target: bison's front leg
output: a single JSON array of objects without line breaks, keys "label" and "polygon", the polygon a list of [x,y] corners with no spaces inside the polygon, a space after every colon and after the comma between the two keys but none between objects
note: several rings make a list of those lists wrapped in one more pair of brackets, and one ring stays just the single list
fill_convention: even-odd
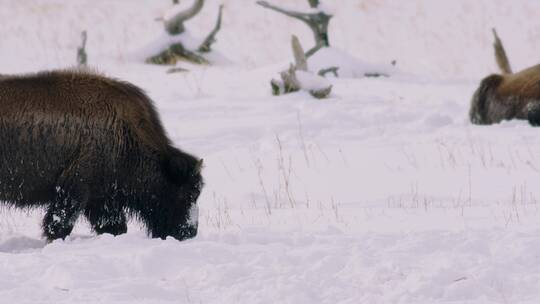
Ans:
[{"label": "bison's front leg", "polygon": [[63,239],[70,234],[76,222],[78,217],[88,198],[88,191],[82,187],[71,187],[66,190],[60,187],[57,187],[54,201],[48,206],[42,225],[44,237],[49,241],[61,238]]},{"label": "bison's front leg", "polygon": [[540,126],[540,104],[535,102],[532,102],[527,105],[527,118],[529,122],[531,125],[536,127]]}]

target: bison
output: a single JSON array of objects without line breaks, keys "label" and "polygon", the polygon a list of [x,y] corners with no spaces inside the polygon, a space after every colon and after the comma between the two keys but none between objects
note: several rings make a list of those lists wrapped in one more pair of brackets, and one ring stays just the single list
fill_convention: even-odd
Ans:
[{"label": "bison", "polygon": [[19,208],[43,207],[46,211],[42,223],[44,237],[49,241],[65,237],[70,234],[76,221],[81,213],[88,220],[93,231],[99,234],[106,233],[117,235],[127,232],[126,219],[134,218],[142,222],[150,236],[163,239],[169,236],[182,240],[196,236],[198,215],[196,202],[203,186],[201,174],[201,160],[174,147],[167,136],[152,102],[142,90],[130,83],[105,77],[97,73],[83,70],[67,70],[63,71],[50,71],[18,76],[0,76],[0,202]]},{"label": "bison", "polygon": [[485,125],[490,124],[497,123],[503,120],[518,119],[527,119],[531,125],[536,126],[540,125],[540,64],[513,74],[499,75],[495,74],[484,78],[475,93],[472,99],[469,115],[470,121],[475,124]]}]

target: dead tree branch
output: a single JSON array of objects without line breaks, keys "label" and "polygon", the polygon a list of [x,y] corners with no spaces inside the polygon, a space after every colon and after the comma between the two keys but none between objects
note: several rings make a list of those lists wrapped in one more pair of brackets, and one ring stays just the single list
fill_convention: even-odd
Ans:
[{"label": "dead tree branch", "polygon": [[368,77],[374,78],[381,77],[391,77],[388,74],[376,72],[367,72],[363,74],[365,75],[363,76]]},{"label": "dead tree branch", "polygon": [[315,8],[317,8],[319,4],[319,0],[308,0],[308,1],[310,5],[310,7]]},{"label": "dead tree branch", "polygon": [[204,5],[204,0],[195,0],[192,6],[188,9],[180,12],[175,15],[164,22],[165,28],[167,32],[171,35],[176,35],[181,33],[185,31],[184,22],[190,19],[199,13]]},{"label": "dead tree branch", "polygon": [[280,75],[283,81],[284,89],[284,93],[289,93],[298,91],[301,89],[301,85],[299,81],[296,76],[296,68],[291,64],[288,70],[281,72]]},{"label": "dead tree branch", "polygon": [[298,70],[306,71],[308,70],[307,59],[302,47],[297,36],[293,35],[292,36],[291,42],[293,53],[293,54],[295,61],[295,68]]},{"label": "dead tree branch", "polygon": [[325,77],[325,76],[327,73],[331,73],[336,77],[340,76],[338,74],[339,67],[328,67],[330,68],[321,69],[317,74],[320,76]]},{"label": "dead tree branch", "polygon": [[498,65],[503,75],[504,74],[511,74],[512,70],[507,56],[504,48],[502,42],[497,34],[496,30],[494,27],[492,30],[494,37],[494,43],[493,43],[495,54],[495,58]]},{"label": "dead tree branch", "polygon": [[283,14],[290,17],[298,19],[306,23],[310,22],[309,21],[309,14],[305,13],[290,11],[286,10],[270,4],[266,1],[257,1],[256,3],[265,8],[273,10]]},{"label": "dead tree branch", "polygon": [[221,28],[222,17],[223,5],[219,5],[219,11],[217,20],[216,24],[214,28],[205,39],[201,45],[199,46],[198,51],[202,53],[206,53],[211,51],[211,45],[216,41],[215,37],[217,33]]},{"label": "dead tree branch", "polygon": [[209,64],[208,60],[196,53],[188,50],[184,47],[182,43],[174,43],[167,49],[147,59],[146,63],[158,64],[163,65],[174,65],[178,60],[184,59],[197,64]]},{"label": "dead tree branch", "polygon": [[169,69],[168,68],[167,73],[169,74],[176,73],[186,72],[190,71],[186,69],[181,67],[174,67]]},{"label": "dead tree branch", "polygon": [[[288,69],[280,73],[281,80],[271,79],[271,86],[273,95],[278,95],[296,92],[302,90],[308,91],[314,98],[325,98],[331,93],[332,85],[326,84],[324,79],[322,76],[313,74],[308,71],[307,59],[300,43],[297,37],[293,34],[291,41],[295,64],[291,64]],[[320,85],[322,79],[324,85]],[[313,85],[313,83],[317,83],[319,85]]]},{"label": "dead tree branch", "polygon": [[[206,53],[211,51],[211,45],[216,41],[215,37],[221,27],[223,4],[219,8],[218,18],[214,28],[196,50],[188,50],[179,39],[157,54],[150,57],[145,60],[146,63],[165,65],[174,65],[180,60],[185,60],[197,64],[209,64],[209,62],[206,58],[202,56],[202,53]],[[170,36],[177,36],[183,33],[185,30],[184,22],[192,18],[202,10],[205,2],[204,0],[194,0],[193,4],[186,10],[178,12],[171,18],[159,19],[164,21],[165,29]],[[172,1],[176,4],[180,1]]]},{"label": "dead tree branch", "polygon": [[[329,21],[333,16],[321,11],[314,13],[305,13],[287,10],[281,8],[273,5],[265,1],[260,0],[255,3],[263,7],[283,14],[290,17],[300,20],[310,27],[313,33],[315,41],[315,46],[306,53],[306,56],[309,57],[321,48],[330,46],[328,34],[328,29]],[[317,8],[319,4],[319,0],[308,0],[311,8]]]},{"label": "dead tree branch", "polygon": [[331,84],[330,86],[324,88],[319,90],[310,90],[309,93],[314,97],[318,99],[322,99],[326,98],[330,95],[332,88]]},{"label": "dead tree branch", "polygon": [[322,48],[325,47],[324,44],[318,44],[316,45],[306,52],[306,57],[310,57]]},{"label": "dead tree branch", "polygon": [[82,43],[80,47],[77,50],[77,61],[79,66],[83,66],[87,64],[87,54],[85,48],[86,48],[87,36],[87,32],[85,31],[84,30],[81,34],[82,39]]}]

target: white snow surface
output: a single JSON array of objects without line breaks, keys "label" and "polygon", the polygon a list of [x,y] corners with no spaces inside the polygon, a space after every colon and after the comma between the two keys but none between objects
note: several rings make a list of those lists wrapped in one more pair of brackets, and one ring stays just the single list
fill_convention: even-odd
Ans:
[{"label": "white snow surface", "polygon": [[[166,74],[167,67],[145,65],[133,55],[163,37],[163,25],[155,20],[171,8],[170,0],[2,0],[0,8],[0,73],[22,73],[73,66],[82,29],[88,31],[88,59],[92,67],[107,75],[130,81],[144,89],[155,102],[169,136],[177,146],[204,159],[205,186],[199,200],[199,235],[190,241],[148,239],[137,222],[131,222],[127,235],[93,235],[82,219],[69,239],[45,243],[39,234],[43,210],[22,211],[6,207],[0,209],[0,303],[466,303],[538,303],[540,299],[540,190],[533,181],[540,177],[540,141],[537,130],[523,121],[510,121],[491,126],[472,126],[467,119],[470,98],[481,78],[497,70],[493,57],[491,27],[497,27],[515,70],[537,63],[540,35],[536,14],[540,9],[540,1],[474,0],[408,0],[322,0],[334,14],[329,30],[332,47],[321,62],[354,58],[375,66],[396,61],[399,72],[382,78],[328,77],[333,87],[331,98],[317,101],[304,92],[272,97],[268,81],[292,60],[290,36],[296,33],[307,50],[314,42],[305,24],[262,8],[249,0],[224,0],[223,28],[213,49],[223,57],[210,67],[179,63],[190,72]],[[201,39],[214,27],[219,1],[208,1],[201,14],[186,23],[191,38]],[[306,10],[306,0],[273,0],[276,4]]]},{"label": "white snow surface", "polygon": [[310,91],[314,90],[315,91],[323,90],[331,86],[331,83],[325,78],[321,76],[309,72],[298,70],[296,72],[296,76],[299,82],[301,87],[305,90]]}]

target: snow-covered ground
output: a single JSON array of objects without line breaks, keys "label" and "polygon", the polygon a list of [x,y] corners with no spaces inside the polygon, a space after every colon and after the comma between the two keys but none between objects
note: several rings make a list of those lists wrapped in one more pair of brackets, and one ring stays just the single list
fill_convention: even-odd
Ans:
[{"label": "snow-covered ground", "polygon": [[[533,181],[540,176],[540,140],[536,129],[519,120],[492,126],[472,126],[467,119],[469,100],[481,77],[496,71],[491,46],[491,27],[497,27],[515,70],[537,63],[537,51],[540,47],[540,29],[535,18],[540,9],[540,1],[470,0],[360,0],[324,1],[335,15],[330,28],[330,41],[334,47],[319,64],[331,59],[347,63],[352,72],[360,62],[386,66],[395,59],[396,71],[391,78],[329,78],[334,88],[330,99],[316,101],[305,92],[273,98],[268,81],[291,62],[290,35],[297,34],[306,49],[313,44],[311,34],[304,24],[256,6],[252,0],[224,0],[223,30],[217,36],[218,65],[198,67],[180,63],[191,72],[166,74],[166,68],[146,65],[136,61],[142,50],[161,36],[162,26],[156,20],[170,7],[170,0],[0,0],[0,73],[18,73],[73,66],[81,30],[88,30],[89,63],[104,74],[128,80],[145,89],[156,103],[168,133],[176,145],[205,159],[205,187],[200,198],[200,226],[198,238],[184,242],[148,239],[134,221],[125,236],[92,236],[85,222],[80,222],[71,238],[47,244],[40,238],[40,210],[25,212],[6,208],[0,209],[0,303],[538,303],[540,299],[540,191]],[[204,36],[214,25],[219,1],[209,1],[201,14],[186,24],[192,37]],[[300,9],[307,7],[306,0],[276,0],[272,2]],[[356,62],[342,53],[358,58]]]}]

